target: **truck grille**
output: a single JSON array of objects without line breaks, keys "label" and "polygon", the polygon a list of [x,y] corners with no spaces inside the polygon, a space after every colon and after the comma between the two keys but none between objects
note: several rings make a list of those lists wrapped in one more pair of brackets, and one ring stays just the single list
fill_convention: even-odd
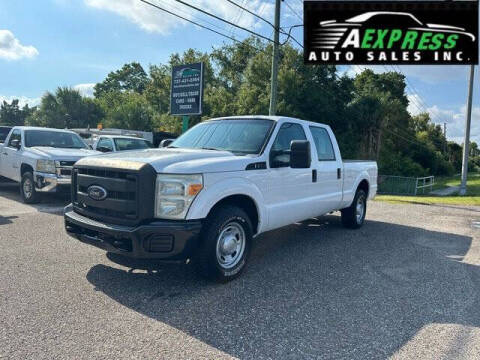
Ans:
[{"label": "truck grille", "polygon": [[[154,195],[155,183],[155,172],[150,165],[146,165],[138,171],[132,171],[128,170],[87,167],[74,167],[72,179],[72,200],[74,208],[76,212],[93,219],[115,224],[135,225],[148,218],[153,218]],[[100,200],[96,200],[89,196],[88,190],[91,185],[99,186],[106,190],[106,197]]]},{"label": "truck grille", "polygon": [[57,169],[56,167],[57,175],[65,177],[70,177],[72,173],[72,170],[74,163],[75,165],[75,161],[59,161],[57,164]]}]

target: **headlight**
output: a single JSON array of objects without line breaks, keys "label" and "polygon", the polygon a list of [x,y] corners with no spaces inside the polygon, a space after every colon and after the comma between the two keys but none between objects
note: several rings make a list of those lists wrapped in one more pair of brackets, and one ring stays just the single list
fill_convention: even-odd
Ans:
[{"label": "headlight", "polygon": [[55,161],[51,160],[37,160],[36,169],[36,171],[40,172],[49,173],[54,173],[56,172]]},{"label": "headlight", "polygon": [[159,218],[184,219],[193,200],[203,187],[203,179],[201,174],[183,175],[158,174],[156,181],[155,217]]}]

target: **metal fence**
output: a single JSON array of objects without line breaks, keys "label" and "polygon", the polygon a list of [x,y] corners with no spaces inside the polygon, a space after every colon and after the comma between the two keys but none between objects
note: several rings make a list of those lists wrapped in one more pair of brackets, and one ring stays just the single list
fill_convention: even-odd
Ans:
[{"label": "metal fence", "polygon": [[378,175],[378,193],[381,194],[404,195],[413,195],[429,193],[432,189],[434,184],[434,176],[422,177],[419,178],[411,177],[393,176],[387,175]]}]

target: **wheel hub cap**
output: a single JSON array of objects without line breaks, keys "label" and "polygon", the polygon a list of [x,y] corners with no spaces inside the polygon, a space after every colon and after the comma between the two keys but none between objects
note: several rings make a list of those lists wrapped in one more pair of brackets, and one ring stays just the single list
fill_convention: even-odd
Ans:
[{"label": "wheel hub cap", "polygon": [[24,194],[26,198],[30,198],[32,193],[32,184],[30,180],[28,179],[24,181],[23,188]]},{"label": "wheel hub cap", "polygon": [[231,222],[224,227],[217,238],[216,252],[218,264],[223,268],[228,269],[233,267],[238,264],[244,253],[246,241],[246,236],[243,228],[238,222]]},{"label": "wheel hub cap", "polygon": [[356,217],[357,223],[359,223],[361,222],[364,215],[365,207],[364,197],[360,197],[357,202],[356,209]]}]

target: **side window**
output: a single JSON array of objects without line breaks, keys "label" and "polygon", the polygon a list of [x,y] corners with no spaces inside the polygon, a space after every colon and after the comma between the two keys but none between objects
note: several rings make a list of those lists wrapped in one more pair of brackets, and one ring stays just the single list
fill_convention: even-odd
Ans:
[{"label": "side window", "polygon": [[101,138],[98,143],[97,145],[97,149],[101,147],[103,147],[107,149],[109,149],[109,151],[113,151],[113,147],[112,142],[110,139],[106,138]]},{"label": "side window", "polygon": [[335,155],[331,140],[329,135],[327,131],[323,128],[312,126],[310,128],[315,144],[317,151],[318,156],[318,160],[322,161],[323,160],[335,160]]},{"label": "side window", "polygon": [[291,141],[296,140],[306,140],[306,136],[302,126],[300,124],[292,123],[284,123],[279,130],[276,138],[272,146],[270,154],[270,167],[286,167],[290,166],[290,147]]},{"label": "side window", "polygon": [[17,129],[13,131],[11,136],[9,140],[8,147],[15,147],[12,144],[13,140],[19,140],[21,144],[21,130]]}]

